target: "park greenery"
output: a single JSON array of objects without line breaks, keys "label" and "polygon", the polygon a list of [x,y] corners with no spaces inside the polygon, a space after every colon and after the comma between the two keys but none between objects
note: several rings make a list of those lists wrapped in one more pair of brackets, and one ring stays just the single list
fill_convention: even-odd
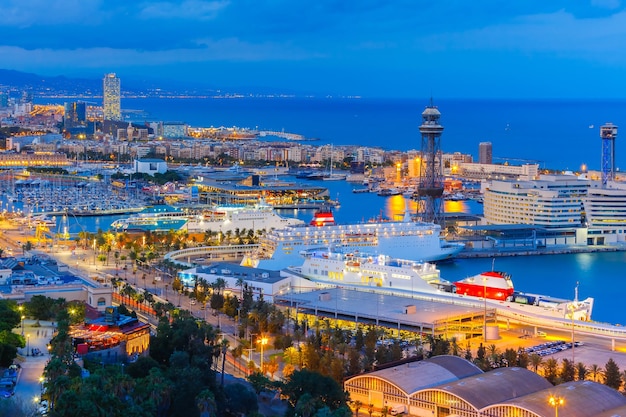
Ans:
[{"label": "park greenery", "polygon": [[[220,336],[220,329],[192,316],[190,312],[172,305],[129,291],[123,303],[135,308],[138,301],[152,306],[158,319],[156,334],[151,337],[150,355],[131,363],[109,364],[85,359],[82,370],[75,357],[68,327],[84,321],[84,305],[35,296],[19,310],[14,301],[0,301],[0,332],[10,332],[19,326],[22,312],[32,319],[57,319],[57,331],[50,342],[51,356],[45,370],[45,396],[51,407],[50,416],[201,416],[214,415],[223,416],[258,415],[260,395],[272,393],[286,400],[286,417],[305,416],[324,416],[347,417],[357,408],[370,406],[351,402],[342,389],[342,381],[351,375],[439,355],[455,355],[464,357],[486,371],[509,366],[524,367],[539,373],[554,384],[577,380],[593,380],[620,390],[626,375],[611,358],[604,367],[572,362],[566,359],[543,358],[520,349],[506,349],[501,352],[495,345],[472,347],[469,342],[461,347],[453,337],[402,334],[373,325],[356,325],[302,314],[297,317],[264,301],[263,296],[254,297],[252,290],[242,281],[238,294],[224,294],[224,283],[218,279],[212,283],[198,281],[188,294],[216,312],[238,319],[239,344],[231,346]],[[269,358],[260,370],[253,361],[248,363],[249,376],[246,381],[224,383],[223,374],[233,365],[224,363],[227,352],[237,361],[247,349],[253,349],[261,334],[268,339]],[[133,311],[122,305],[119,312],[133,316]],[[23,347],[23,339],[14,331],[18,343],[16,347]],[[407,355],[409,346],[413,353]]]}]

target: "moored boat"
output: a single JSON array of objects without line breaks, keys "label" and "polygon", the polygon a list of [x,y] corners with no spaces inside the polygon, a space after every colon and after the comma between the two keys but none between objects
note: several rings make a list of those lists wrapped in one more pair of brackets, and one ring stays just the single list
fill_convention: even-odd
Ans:
[{"label": "moored boat", "polygon": [[514,289],[510,275],[504,272],[493,271],[489,271],[455,282],[456,293],[465,295],[504,301],[513,295]]}]

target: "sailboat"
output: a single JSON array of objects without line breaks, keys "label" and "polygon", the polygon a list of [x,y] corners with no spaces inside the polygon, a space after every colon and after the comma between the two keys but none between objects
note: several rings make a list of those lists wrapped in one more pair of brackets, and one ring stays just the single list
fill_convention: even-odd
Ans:
[{"label": "sailboat", "polygon": [[333,173],[333,147],[331,144],[330,161],[330,168],[329,173],[324,175],[322,179],[326,181],[336,181],[343,180],[347,179],[345,174],[339,174]]}]

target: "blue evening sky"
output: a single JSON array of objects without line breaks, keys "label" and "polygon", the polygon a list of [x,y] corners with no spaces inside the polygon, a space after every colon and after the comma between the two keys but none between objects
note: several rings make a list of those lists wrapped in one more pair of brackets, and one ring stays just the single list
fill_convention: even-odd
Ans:
[{"label": "blue evening sky", "polygon": [[624,97],[622,80],[626,70],[626,10],[621,0],[428,0],[173,0],[153,1],[131,0],[3,0],[0,4],[0,67],[46,75],[61,75],[100,78],[106,72],[115,72],[123,79],[180,80],[227,90],[257,88],[285,92],[374,97],[415,97],[596,98]]}]

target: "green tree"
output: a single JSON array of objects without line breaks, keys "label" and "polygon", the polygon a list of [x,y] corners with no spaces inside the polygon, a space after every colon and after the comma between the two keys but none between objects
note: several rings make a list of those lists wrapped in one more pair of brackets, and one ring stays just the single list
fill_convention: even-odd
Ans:
[{"label": "green tree", "polygon": [[12,300],[0,300],[0,331],[6,330],[10,331],[17,327],[21,324],[21,316],[17,307],[17,303]]},{"label": "green tree", "polygon": [[269,389],[272,385],[271,381],[266,376],[259,372],[255,372],[247,377],[248,382],[249,382],[257,395],[264,391],[264,390]]},{"label": "green tree", "polygon": [[589,373],[592,377],[592,381],[596,382],[600,381],[599,380],[601,376],[602,378],[603,372],[602,368],[599,365],[595,364],[591,364],[589,368]]},{"label": "green tree", "polygon": [[295,408],[302,396],[306,394],[320,401],[320,405],[327,406],[332,411],[339,409],[341,407],[347,407],[347,399],[342,389],[340,384],[330,377],[324,376],[317,372],[313,372],[306,369],[294,371],[286,381],[281,384],[281,390],[283,395],[287,397],[288,404]]},{"label": "green tree", "polygon": [[55,299],[41,295],[34,295],[29,302],[25,302],[26,313],[31,317],[38,320],[47,320],[53,317],[53,307],[55,303]]},{"label": "green tree", "polygon": [[588,372],[588,370],[585,364],[581,362],[578,362],[576,366],[577,378],[577,380],[582,381],[586,380]]},{"label": "green tree", "polygon": [[539,355],[536,353],[532,353],[529,357],[530,364],[532,368],[533,372],[537,373],[539,368],[542,364],[543,362],[543,358]]},{"label": "green tree", "polygon": [[224,394],[226,398],[226,410],[232,415],[249,415],[258,411],[258,402],[257,397],[254,392],[242,384],[238,383],[229,384],[224,387]]},{"label": "green tree", "polygon": [[559,377],[562,382],[566,382],[575,381],[576,369],[574,365],[571,361],[566,358],[562,358],[562,364],[561,369],[559,373]]},{"label": "green tree", "polygon": [[611,357],[605,365],[604,376],[604,384],[619,391],[619,389],[622,383],[621,377],[621,373],[619,367]]},{"label": "green tree", "polygon": [[558,373],[558,364],[555,358],[548,358],[544,363],[543,369],[544,371],[544,377],[555,386],[559,382]]}]

